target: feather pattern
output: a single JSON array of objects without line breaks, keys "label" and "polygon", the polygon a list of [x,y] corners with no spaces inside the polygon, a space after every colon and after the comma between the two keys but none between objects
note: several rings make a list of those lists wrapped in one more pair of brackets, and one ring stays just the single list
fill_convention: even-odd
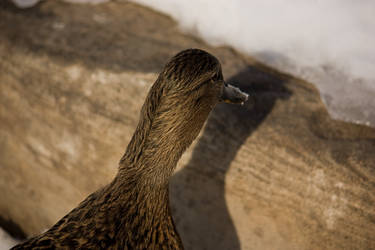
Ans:
[{"label": "feather pattern", "polygon": [[170,249],[184,249],[177,231],[170,212],[168,187],[169,183],[169,178],[182,154],[197,136],[211,110],[218,101],[222,88],[222,78],[221,67],[217,59],[208,53],[198,49],[189,49],[179,53],[168,62],[151,88],[142,108],[138,125],[125,153],[120,161],[118,173],[112,182],[90,195],[46,232],[14,247],[13,249]]}]

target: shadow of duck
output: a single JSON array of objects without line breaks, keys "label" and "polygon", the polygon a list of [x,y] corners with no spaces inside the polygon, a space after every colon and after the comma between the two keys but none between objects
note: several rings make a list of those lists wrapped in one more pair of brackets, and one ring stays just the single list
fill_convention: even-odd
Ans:
[{"label": "shadow of duck", "polygon": [[225,176],[240,147],[257,128],[272,110],[277,99],[287,99],[292,93],[283,85],[286,81],[256,66],[249,66],[228,80],[228,82],[232,82],[243,91],[251,93],[252,97],[243,107],[232,105],[220,104],[212,111],[204,129],[203,133],[194,149],[191,159],[183,169],[175,174],[171,180],[170,194],[171,198],[171,205],[177,227],[186,249],[240,249],[240,241],[226,203],[225,192]]}]

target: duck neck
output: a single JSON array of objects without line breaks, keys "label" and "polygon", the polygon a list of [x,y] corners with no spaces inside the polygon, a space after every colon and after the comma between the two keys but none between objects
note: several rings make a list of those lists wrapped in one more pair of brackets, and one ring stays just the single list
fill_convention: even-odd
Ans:
[{"label": "duck neck", "polygon": [[185,138],[176,134],[177,131],[172,132],[165,128],[161,130],[154,129],[150,129],[150,131],[145,131],[138,127],[130,142],[122,159],[121,158],[119,173],[128,176],[133,176],[144,183],[161,185],[168,183],[168,179],[172,174],[182,154],[191,143]]},{"label": "duck neck", "polygon": [[136,178],[143,183],[151,184],[151,186],[158,185],[166,185],[176,166],[182,154],[197,136],[203,125],[209,113],[210,109],[202,107],[195,110],[195,112],[190,112],[184,108],[188,104],[176,105],[169,103],[165,103],[152,112],[154,114],[146,113],[149,109],[144,104],[140,121],[124,155],[120,162],[119,174],[123,174],[123,176],[137,176]]}]

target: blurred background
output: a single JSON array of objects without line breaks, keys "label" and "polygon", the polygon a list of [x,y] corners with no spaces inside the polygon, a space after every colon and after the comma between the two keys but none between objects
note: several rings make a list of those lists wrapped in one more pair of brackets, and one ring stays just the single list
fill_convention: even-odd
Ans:
[{"label": "blurred background", "polygon": [[186,249],[375,249],[373,234],[375,230],[375,92],[375,34],[374,1],[367,0],[355,2],[349,0],[313,1],[258,0],[214,1],[146,1],[72,0],[67,1],[5,0],[0,2],[0,192],[2,197],[0,204],[1,248],[6,249],[18,241],[39,233],[48,228],[89,194],[110,181],[116,173],[118,161],[121,157],[137,123],[140,108],[149,88],[168,59],[181,50],[193,47],[207,50],[221,61],[225,78],[251,94],[254,100],[243,107],[219,105],[215,108],[199,137],[184,155],[171,181],[171,202],[175,220]]}]

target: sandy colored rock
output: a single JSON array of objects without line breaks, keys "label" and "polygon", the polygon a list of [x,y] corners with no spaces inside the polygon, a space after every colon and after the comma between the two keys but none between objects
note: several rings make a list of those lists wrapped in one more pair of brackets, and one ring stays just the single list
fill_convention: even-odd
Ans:
[{"label": "sandy colored rock", "polygon": [[147,92],[163,65],[173,55],[184,48],[197,47],[208,50],[222,61],[224,75],[228,80],[235,81],[240,88],[253,94],[253,101],[243,106],[217,105],[200,136],[184,155],[171,182],[171,204],[177,226],[187,249],[375,249],[375,129],[336,121],[330,119],[317,91],[311,84],[273,70],[227,47],[211,47],[195,37],[181,33],[173,20],[149,9],[127,2],[112,2],[100,5],[73,5],[56,1],[45,1],[31,9],[19,10],[7,1],[0,1],[0,206],[1,224],[14,234],[30,236],[38,233],[52,225],[90,193],[109,182],[115,175],[118,162],[137,124],[139,111]]}]

